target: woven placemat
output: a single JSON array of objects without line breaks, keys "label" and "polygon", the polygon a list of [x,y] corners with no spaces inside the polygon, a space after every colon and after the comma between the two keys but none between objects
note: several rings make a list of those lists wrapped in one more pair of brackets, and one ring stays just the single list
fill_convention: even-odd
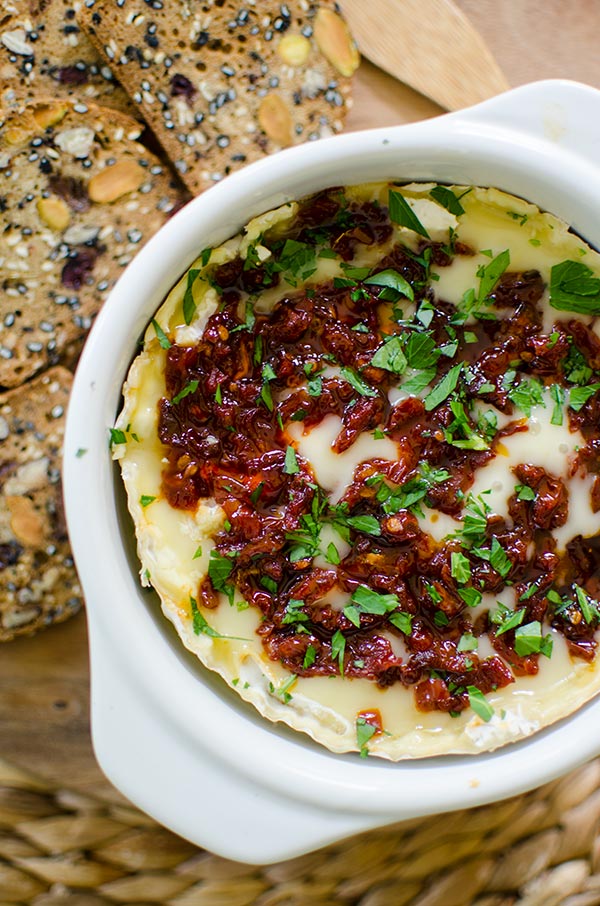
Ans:
[{"label": "woven placemat", "polygon": [[437,906],[589,906],[600,903],[600,759],[537,791],[497,804],[399,824],[367,833],[298,858],[262,868],[228,861],[193,846],[165,830],[132,806],[105,802],[48,783],[0,760],[0,906],[19,904],[37,906],[213,906]]}]

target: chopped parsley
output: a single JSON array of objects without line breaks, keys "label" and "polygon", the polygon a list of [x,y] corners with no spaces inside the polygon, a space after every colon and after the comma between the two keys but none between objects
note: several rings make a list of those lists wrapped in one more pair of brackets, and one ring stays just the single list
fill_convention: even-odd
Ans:
[{"label": "chopped parsley", "polygon": [[414,292],[413,288],[403,276],[394,269],[387,269],[363,280],[365,285],[382,286],[384,290],[379,297],[381,300],[396,302],[401,298],[405,297],[412,301],[414,300]]},{"label": "chopped parsley", "polygon": [[297,474],[300,470],[294,447],[288,445],[286,451],[285,456],[284,473],[290,475]]},{"label": "chopped parsley", "polygon": [[170,349],[171,344],[167,336],[157,321],[153,318],[151,322],[153,327],[160,346],[164,349]]},{"label": "chopped parsley", "polygon": [[534,621],[520,626],[515,630],[515,640],[514,647],[516,654],[523,657],[533,654],[541,654],[549,658],[552,652],[553,642],[550,635],[543,636],[541,623],[538,621]]},{"label": "chopped parsley", "polygon": [[373,397],[377,395],[377,391],[373,388],[361,378],[355,370],[348,367],[344,367],[340,369],[340,377],[346,381],[361,395],[367,397]]},{"label": "chopped parsley", "polygon": [[188,272],[187,277],[187,284],[183,301],[183,312],[185,324],[189,325],[192,321],[196,311],[196,304],[194,300],[192,287],[196,279],[200,273],[200,270],[191,268]]},{"label": "chopped parsley", "polygon": [[[196,391],[199,385],[199,381],[195,379],[190,381],[173,398],[171,402],[174,404],[178,404],[182,399]],[[220,390],[220,384],[219,387]]]},{"label": "chopped parsley", "polygon": [[447,187],[441,185],[437,185],[429,193],[432,198],[455,216],[459,216],[465,213],[465,211],[459,200],[472,190],[468,189],[459,197]]},{"label": "chopped parsley", "polygon": [[368,757],[368,743],[377,731],[377,727],[370,723],[368,723],[365,717],[359,716],[356,721],[356,727],[357,745],[358,745],[361,757]]},{"label": "chopped parsley", "polygon": [[141,495],[140,500],[140,504],[144,509],[157,499],[156,496],[148,495]]},{"label": "chopped parsley", "polygon": [[428,239],[430,238],[427,231],[406,199],[399,192],[389,189],[389,215],[392,222],[409,229]]},{"label": "chopped parsley", "polygon": [[346,639],[340,630],[336,630],[331,639],[331,655],[333,660],[338,660],[340,674],[344,675],[344,659],[346,644]]},{"label": "chopped parsley", "polygon": [[563,311],[568,311],[591,315],[600,314],[600,278],[596,277],[591,269],[580,261],[566,260],[551,267],[550,292],[550,304],[553,308]]},{"label": "chopped parsley", "polygon": [[510,263],[510,252],[507,248],[499,254],[486,265],[479,268],[477,274],[480,279],[479,289],[477,299],[479,303],[484,302],[490,294],[496,285],[499,279],[506,270]]},{"label": "chopped parsley", "polygon": [[470,706],[475,713],[485,722],[489,722],[494,714],[494,710],[482,692],[475,686],[469,685],[467,688]]}]

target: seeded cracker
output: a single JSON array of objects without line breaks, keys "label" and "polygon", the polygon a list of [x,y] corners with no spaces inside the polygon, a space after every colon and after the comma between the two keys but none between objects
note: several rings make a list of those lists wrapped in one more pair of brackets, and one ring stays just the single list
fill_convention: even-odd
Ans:
[{"label": "seeded cracker", "polygon": [[24,386],[0,395],[0,642],[22,634],[30,634],[48,624],[64,620],[82,606],[81,592],[71,556],[63,513],[59,467],[63,441],[65,415],[72,377],[67,369],[56,367]]},{"label": "seeded cracker", "polygon": [[326,136],[341,130],[350,101],[351,76],[359,64],[359,54],[335,3],[324,0],[318,3],[241,0],[168,0],[86,0],[80,17],[98,51],[103,54],[153,130],[180,175],[192,192],[200,192],[244,164],[289,145]]},{"label": "seeded cracker", "polygon": [[81,0],[0,0],[0,102],[4,109],[38,97],[65,97],[73,95],[118,109],[134,116],[136,111],[124,91],[114,78],[110,69],[98,55],[77,22],[75,16]]},{"label": "seeded cracker", "polygon": [[64,100],[36,103],[0,118],[0,210],[3,226],[0,236],[0,386],[16,386],[46,366],[56,364],[71,347],[83,339],[112,285],[143,243],[156,232],[182,198],[165,167],[144,147],[135,141],[142,127],[135,121],[113,110]]}]

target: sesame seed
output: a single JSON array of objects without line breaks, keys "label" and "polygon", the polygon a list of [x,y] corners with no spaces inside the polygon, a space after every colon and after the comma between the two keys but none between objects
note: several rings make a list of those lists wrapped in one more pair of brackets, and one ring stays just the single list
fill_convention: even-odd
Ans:
[{"label": "sesame seed", "polygon": [[221,148],[226,148],[230,143],[230,138],[227,136],[222,134],[217,137],[216,141],[217,145]]},{"label": "sesame seed", "polygon": [[59,418],[63,415],[64,411],[64,407],[60,405],[56,405],[51,409],[51,413],[50,413],[53,418]]},{"label": "sesame seed", "polygon": [[30,352],[35,353],[40,353],[43,349],[43,344],[38,341],[32,341],[28,343],[27,342],[26,347]]}]

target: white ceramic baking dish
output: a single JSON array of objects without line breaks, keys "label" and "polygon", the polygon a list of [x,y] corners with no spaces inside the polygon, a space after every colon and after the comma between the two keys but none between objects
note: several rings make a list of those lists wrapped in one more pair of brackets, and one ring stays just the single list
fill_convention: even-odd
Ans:
[{"label": "white ceramic baking dish", "polygon": [[374,759],[334,755],[304,737],[262,719],[189,656],[160,612],[155,596],[140,589],[133,534],[117,469],[111,462],[107,436],[120,404],[120,388],[142,332],[170,288],[204,246],[220,244],[256,214],[328,186],[388,178],[496,186],[526,198],[566,220],[593,245],[600,247],[600,92],[572,82],[547,81],[525,86],[465,111],[412,125],[349,134],[297,147],[245,168],[196,199],[164,226],[126,270],[96,321],[79,365],[72,394],[65,442],[64,481],[69,532],[86,599],[91,647],[93,741],[99,763],[111,781],[137,805],[179,834],[219,854],[248,862],[269,862],[300,854],[359,831],[403,819],[477,805],[517,794],[558,776],[600,752],[600,698],[576,714],[525,741],[482,756],[446,757],[390,764]]}]

